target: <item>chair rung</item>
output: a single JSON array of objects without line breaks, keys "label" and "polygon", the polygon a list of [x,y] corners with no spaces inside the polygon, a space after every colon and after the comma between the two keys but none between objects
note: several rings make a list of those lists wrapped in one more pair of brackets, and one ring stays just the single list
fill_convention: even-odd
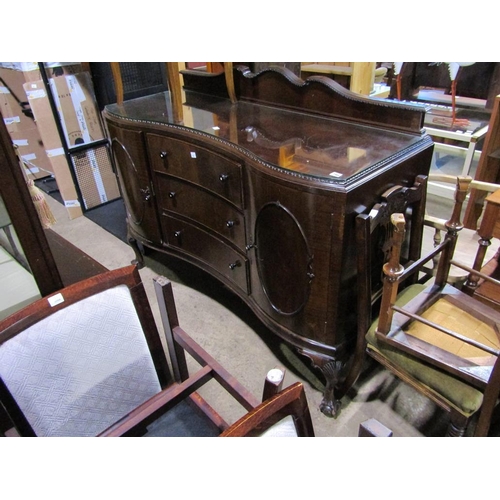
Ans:
[{"label": "chair rung", "polygon": [[490,276],[480,272],[461,263],[451,259],[450,263],[455,266],[460,268],[470,273],[474,274],[487,281],[491,282],[495,284],[500,285],[500,281]]},{"label": "chair rung", "polygon": [[428,326],[432,327],[441,332],[451,336],[459,340],[475,347],[495,356],[500,356],[500,352],[498,349],[494,349],[473,340],[458,333],[441,326],[426,319],[418,315],[411,313],[400,307],[396,306],[392,306],[393,310],[408,317]]}]

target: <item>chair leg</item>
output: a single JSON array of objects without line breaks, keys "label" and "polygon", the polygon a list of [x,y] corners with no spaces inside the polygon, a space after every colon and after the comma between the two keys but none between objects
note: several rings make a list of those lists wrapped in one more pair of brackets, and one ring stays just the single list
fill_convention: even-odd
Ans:
[{"label": "chair leg", "polygon": [[265,380],[263,392],[262,401],[264,401],[270,398],[275,395],[282,390],[285,374],[285,369],[281,367],[276,367],[268,372]]},{"label": "chair leg", "polygon": [[116,102],[119,106],[123,103],[124,95],[124,90],[120,67],[118,62],[110,62],[110,65],[113,77],[115,88],[116,98]]},{"label": "chair leg", "polygon": [[381,423],[377,419],[372,418],[361,423],[359,427],[358,437],[393,437],[393,431]]},{"label": "chair leg", "polygon": [[153,279],[156,296],[160,311],[160,315],[170,357],[174,378],[177,382],[181,382],[187,380],[189,376],[185,352],[181,345],[176,341],[173,330],[179,324],[173,291],[171,282],[163,276],[158,276]]},{"label": "chair leg", "polygon": [[468,422],[468,419],[462,415],[457,413],[452,413],[451,415],[449,424],[446,433],[445,437],[463,437],[465,433]]}]

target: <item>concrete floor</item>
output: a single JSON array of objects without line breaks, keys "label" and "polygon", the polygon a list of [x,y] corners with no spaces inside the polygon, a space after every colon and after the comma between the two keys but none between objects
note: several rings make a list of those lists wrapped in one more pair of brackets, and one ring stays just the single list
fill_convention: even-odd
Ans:
[{"label": "concrete floor", "polygon": [[[307,359],[301,358],[290,348],[277,340],[255,317],[246,305],[209,276],[193,268],[157,255],[155,260],[148,258],[147,265],[140,272],[157,320],[159,316],[153,293],[152,278],[161,273],[172,281],[180,322],[184,329],[245,386],[257,396],[261,395],[264,379],[268,370],[276,366],[284,366],[287,372],[284,384],[288,385],[298,380],[304,382],[316,435],[320,437],[354,437],[358,435],[359,425],[366,420],[374,418],[387,427],[398,437],[440,436],[444,434],[447,422],[446,415],[418,393],[369,360],[364,373],[353,389],[343,400],[340,415],[335,419],[326,417],[319,410],[323,387],[320,375],[312,368]],[[57,220],[52,229],[110,270],[128,265],[135,256],[130,247],[85,217],[69,220],[65,208],[51,197],[46,198]],[[244,410],[213,383],[200,392],[230,421],[236,420]]]}]

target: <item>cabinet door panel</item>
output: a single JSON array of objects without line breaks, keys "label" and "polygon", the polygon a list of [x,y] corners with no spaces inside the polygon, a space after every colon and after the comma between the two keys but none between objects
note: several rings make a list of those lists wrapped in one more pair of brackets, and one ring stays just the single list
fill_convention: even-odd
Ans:
[{"label": "cabinet door panel", "polygon": [[160,209],[174,212],[206,226],[237,246],[243,251],[245,250],[245,227],[243,215],[231,205],[222,199],[210,193],[188,183],[166,176],[157,176],[157,189]]},{"label": "cabinet door panel", "polygon": [[124,200],[127,212],[128,225],[130,230],[148,241],[155,243],[161,243],[161,239],[151,180],[148,172],[147,157],[142,132],[115,127],[112,123],[107,123],[120,184],[121,193]]},{"label": "cabinet door panel", "polygon": [[[311,281],[314,277],[313,270],[313,258],[299,223],[287,209],[278,203],[269,203],[262,207],[257,217],[255,228],[256,264],[264,291],[274,309],[279,313],[285,315],[297,314],[305,305],[309,299]],[[287,282],[286,288],[282,285]]]},{"label": "cabinet door panel", "polygon": [[340,212],[337,217],[331,197],[297,190],[293,185],[286,186],[272,181],[266,176],[250,175],[255,201],[255,209],[248,222],[255,247],[249,254],[252,258],[251,273],[252,297],[262,310],[281,325],[298,335],[322,342],[329,340],[328,309],[337,306],[331,301],[332,293],[330,287],[333,265],[340,256],[332,246],[333,235],[340,232],[339,228],[335,229],[335,220],[342,221],[343,217]]},{"label": "cabinet door panel", "polygon": [[158,172],[164,173],[187,180],[205,188],[226,199],[238,207],[243,209],[242,182],[241,165],[219,154],[199,146],[180,140],[154,134],[148,134],[147,139],[153,169]]}]

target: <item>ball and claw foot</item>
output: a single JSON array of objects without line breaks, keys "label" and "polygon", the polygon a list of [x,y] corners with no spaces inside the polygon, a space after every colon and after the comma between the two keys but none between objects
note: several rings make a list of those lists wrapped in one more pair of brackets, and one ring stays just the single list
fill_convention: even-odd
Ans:
[{"label": "ball and claw foot", "polygon": [[338,385],[341,373],[343,369],[344,363],[339,360],[331,360],[323,365],[321,368],[326,380],[326,384],[322,401],[320,405],[320,409],[323,414],[331,418],[335,418],[339,415],[341,406],[341,400],[335,397],[335,389]]},{"label": "ball and claw foot", "polygon": [[320,405],[320,411],[328,417],[332,418],[336,418],[340,414],[341,404],[340,400],[329,400],[323,399]]},{"label": "ball and claw foot", "polygon": [[130,245],[134,252],[136,258],[131,261],[131,265],[136,265],[138,269],[142,269],[144,266],[144,258],[140,248],[136,239],[132,237],[129,237],[128,240],[129,245]]},{"label": "ball and claw foot", "polygon": [[144,267],[144,263],[137,260],[138,259],[133,259],[131,262],[131,264],[137,267],[137,269],[142,269]]}]

